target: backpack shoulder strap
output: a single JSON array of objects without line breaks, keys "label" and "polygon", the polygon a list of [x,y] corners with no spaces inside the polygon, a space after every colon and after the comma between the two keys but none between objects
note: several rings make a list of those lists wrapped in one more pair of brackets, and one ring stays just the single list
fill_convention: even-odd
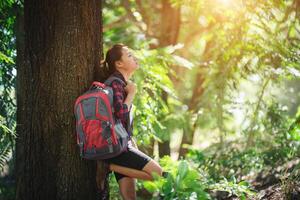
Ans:
[{"label": "backpack shoulder strap", "polygon": [[126,84],[123,80],[119,78],[114,76],[110,76],[104,83],[105,85],[110,86],[111,84],[114,80],[118,80],[120,82],[124,85],[126,85]]}]

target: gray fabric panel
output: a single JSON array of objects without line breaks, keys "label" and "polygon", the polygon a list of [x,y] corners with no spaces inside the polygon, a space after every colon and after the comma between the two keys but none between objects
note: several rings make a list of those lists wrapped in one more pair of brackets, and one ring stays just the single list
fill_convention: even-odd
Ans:
[{"label": "gray fabric panel", "polygon": [[106,121],[102,121],[101,123],[102,129],[102,136],[105,140],[109,138],[110,136],[111,138],[111,134],[110,123]]},{"label": "gray fabric panel", "polygon": [[[85,156],[104,156],[106,154],[110,153],[110,150],[108,146],[107,147],[107,148],[98,149],[94,148],[88,149],[85,151]],[[120,150],[120,146],[118,145],[114,145],[116,146],[112,146],[114,152],[118,152]]]},{"label": "gray fabric panel", "polygon": [[89,148],[91,149],[86,149],[85,154],[85,156],[95,156],[95,154],[100,154],[98,155],[103,154],[109,153],[109,148],[103,148],[99,150],[100,149],[93,148]]},{"label": "gray fabric panel", "polygon": [[127,138],[128,136],[128,134],[126,130],[120,121],[116,121],[115,127],[114,128],[118,139],[121,138]]},{"label": "gray fabric panel", "polygon": [[106,90],[107,88],[109,100],[111,105],[113,105],[113,91],[111,87],[107,87]]},{"label": "gray fabric panel", "polygon": [[82,106],[85,119],[95,119],[96,113],[96,99],[97,99],[95,96],[94,98],[90,98],[83,100],[82,101]]},{"label": "gray fabric panel", "polygon": [[[93,148],[94,149],[87,149],[87,150],[84,155],[84,158],[89,159],[96,159],[94,160],[100,159],[104,159],[114,157],[118,155],[124,151],[127,147],[127,145],[125,146],[115,145],[111,147],[114,153],[110,153],[110,149],[109,148],[101,149],[102,150],[97,149],[97,150]],[[129,141],[125,142],[128,143],[128,142]],[[124,141],[123,143],[125,143]]]},{"label": "gray fabric panel", "polygon": [[113,145],[109,145],[109,153],[113,153]]},{"label": "gray fabric panel", "polygon": [[86,95],[84,94],[89,94],[99,92],[97,90],[99,89],[90,89],[92,90],[88,90],[83,94]]},{"label": "gray fabric panel", "polygon": [[108,112],[108,109],[104,101],[100,98],[98,98],[99,101],[98,102],[99,106],[98,104],[98,111],[100,115],[108,117],[110,116]]}]

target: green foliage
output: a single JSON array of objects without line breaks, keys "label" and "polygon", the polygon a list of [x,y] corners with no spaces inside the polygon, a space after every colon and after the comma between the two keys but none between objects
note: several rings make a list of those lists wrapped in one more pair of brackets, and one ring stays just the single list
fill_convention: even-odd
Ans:
[{"label": "green foliage", "polygon": [[[15,92],[16,86],[16,49],[15,26],[17,11],[19,11],[21,5],[21,1],[7,0],[0,2],[0,42],[1,40],[0,49],[0,172],[6,176],[0,179],[0,199],[15,199],[15,190],[13,181],[6,181],[12,175],[14,164],[13,160],[14,154],[16,135],[15,131],[16,123],[16,96]],[[5,173],[4,173],[4,167],[6,168]]]},{"label": "green foliage", "polygon": [[13,1],[5,1],[0,5],[1,11],[0,9],[1,16],[7,16],[3,20],[1,17],[0,34],[0,39],[1,43],[0,48],[0,105],[0,115],[6,119],[6,126],[11,129],[15,122],[16,102],[15,95],[16,73],[15,60],[16,56],[15,41],[14,29],[15,17],[16,13],[14,13],[14,6]]},{"label": "green foliage", "polygon": [[245,181],[238,182],[233,176],[229,182],[226,178],[224,178],[218,181],[214,181],[206,172],[206,171],[198,167],[197,168],[197,163],[190,160],[185,160],[173,161],[170,157],[166,156],[159,161],[164,170],[169,172],[169,175],[165,178],[155,176],[155,181],[145,181],[144,186],[147,190],[165,199],[199,199],[203,200],[208,199],[212,199],[210,193],[217,191],[223,191],[227,192],[231,195],[239,197],[241,199],[246,199],[246,197],[253,196],[255,193],[250,189],[250,185]]},{"label": "green foliage", "polygon": [[[147,103],[146,114],[150,117],[139,116],[141,127],[135,127],[139,134],[149,130],[150,135],[158,140],[168,140],[175,129],[182,129],[189,133],[192,127],[199,127],[213,130],[217,129],[221,139],[229,133],[234,134],[244,133],[250,142],[260,135],[264,128],[263,119],[267,111],[264,107],[272,96],[268,91],[273,84],[279,84],[286,79],[293,79],[299,77],[299,61],[297,41],[299,41],[299,21],[294,12],[297,8],[293,1],[259,1],[249,2],[236,1],[233,7],[221,3],[217,5],[211,1],[196,1],[192,0],[187,3],[174,0],[171,4],[182,6],[183,10],[182,20],[191,19],[193,23],[182,23],[182,37],[189,38],[192,33],[202,33],[195,39],[191,37],[191,41],[195,41],[193,46],[188,39],[185,49],[179,44],[156,53],[157,49],[147,50],[157,43],[156,38],[149,38],[146,32],[138,33],[139,24],[129,20],[116,28],[104,33],[108,44],[121,41],[131,46],[139,52],[142,66],[145,70],[135,76],[136,80],[145,79],[150,80],[145,86],[153,90],[153,94],[145,96],[135,102],[144,111],[143,103]],[[121,19],[132,11],[139,22],[143,25],[143,18],[138,18],[145,13],[139,13],[140,7],[134,1],[130,1],[130,10],[126,9],[120,1],[110,2],[105,5],[109,8],[118,7],[118,9],[105,9],[105,23],[110,24]],[[162,103],[151,103],[151,98],[155,101],[161,101],[162,91],[167,92],[172,98],[168,98],[168,105]],[[242,95],[248,92],[249,88],[241,87],[246,82],[254,90],[248,96],[254,98],[236,100]],[[174,87],[170,85],[167,79],[160,77],[170,75],[181,82]],[[235,113],[238,109],[243,115],[244,119],[241,124],[236,124]],[[194,101],[196,106],[190,104],[193,95],[202,95]],[[205,81],[200,84],[195,81],[200,74]],[[133,41],[128,41],[128,34],[140,39]],[[204,92],[199,94],[195,92],[200,85]],[[140,138],[147,142],[149,137],[142,134]],[[157,21],[158,16],[149,16],[153,22]],[[144,3],[145,7],[151,7],[151,3]],[[157,118],[150,114],[151,109],[155,111],[154,113]],[[138,84],[145,84],[147,81],[138,81]],[[154,125],[145,125],[147,121]],[[180,51],[175,54],[176,47]],[[151,82],[151,78],[159,84]],[[148,94],[142,89],[142,94]],[[124,37],[120,38],[120,31]],[[179,70],[172,66],[180,67]],[[179,56],[185,54],[185,58]]]},{"label": "green foliage", "polygon": [[119,187],[118,182],[117,182],[113,173],[110,173],[109,176],[109,183],[110,199],[113,200],[121,200],[120,195]]},{"label": "green foliage", "polygon": [[1,52],[0,53],[0,61],[5,61],[7,63],[14,64],[13,60],[5,55]]},{"label": "green foliage", "polygon": [[[281,147],[271,146],[267,143],[264,144],[266,148],[259,148],[255,147],[246,150],[242,150],[228,144],[223,149],[219,148],[218,152],[214,152],[213,154],[205,153],[197,150],[193,150],[189,151],[188,155],[188,159],[191,159],[193,162],[198,163],[198,167],[208,173],[210,177],[216,181],[220,181],[225,177],[226,179],[230,179],[233,177],[238,177],[239,181],[242,177],[257,173],[268,167],[271,168],[275,167],[293,159],[295,155],[299,155],[299,150],[295,151],[295,147]],[[240,142],[239,140],[234,142]],[[296,147],[299,148],[299,145]]]},{"label": "green foliage", "polygon": [[218,150],[223,153],[217,153],[210,155],[206,155],[202,152],[197,150],[191,150],[188,154],[188,158],[192,160],[199,165],[198,167],[204,170],[208,173],[210,177],[217,181],[222,180],[224,176],[225,178],[229,179],[233,176],[237,177],[241,175],[245,175],[253,171],[259,171],[263,166],[262,160],[261,162],[259,155],[253,150],[249,150],[245,152],[241,152],[234,148],[229,148],[228,144],[226,149]]},{"label": "green foliage", "polygon": [[[182,105],[175,90],[172,82],[170,79],[169,74],[174,72],[169,66],[174,60],[173,54],[168,54],[175,51],[176,47],[170,47],[152,50],[142,50],[136,51],[136,55],[140,58],[140,70],[136,72],[134,79],[138,86],[138,94],[136,97],[134,102],[137,108],[135,113],[136,123],[136,136],[139,138],[143,138],[143,141],[147,141],[148,135],[160,141],[163,140],[169,140],[169,138],[174,129],[183,127],[185,122],[184,110],[174,110]],[[165,94],[168,94],[168,99],[164,99]]]},{"label": "green foliage", "polygon": [[[256,140],[256,143],[254,147],[247,149],[242,149],[242,141],[238,140],[227,143],[223,146],[216,145],[216,149],[211,146],[205,151],[200,151],[192,148],[187,155],[187,159],[195,163],[198,163],[198,168],[208,173],[209,176],[217,183],[215,187],[224,186],[223,191],[232,192],[232,190],[240,194],[235,188],[236,181],[234,177],[243,182],[243,178],[257,173],[267,168],[272,169],[294,159],[300,155],[299,148],[299,141],[292,137],[289,136],[299,129],[299,118],[297,115],[294,120],[289,119],[278,106],[278,104],[275,104],[269,107],[269,111],[266,117],[267,120],[270,125],[266,130],[272,129],[270,132],[264,131],[264,138],[269,138],[266,140]],[[289,180],[286,180],[286,184],[293,183],[297,180],[298,176],[295,176]],[[240,192],[244,191],[244,189],[248,190],[249,188],[238,187]],[[229,185],[228,180],[233,180]],[[268,139],[270,138],[275,138],[272,140]],[[210,187],[214,187],[213,183]],[[248,195],[252,195],[250,191]]]},{"label": "green foliage", "polygon": [[0,155],[0,171],[2,171],[4,166],[5,166],[11,157],[12,152],[13,148],[12,148],[15,144],[16,134],[11,130],[4,125],[2,124],[4,119],[0,116]]},{"label": "green foliage", "polygon": [[211,199],[208,193],[204,191],[204,186],[202,182],[203,181],[200,175],[197,170],[190,167],[186,160],[184,160],[173,162],[170,157],[166,156],[160,160],[160,163],[164,169],[164,170],[169,172],[167,178],[162,178],[156,175],[156,181],[145,181],[144,186],[147,190],[153,193],[159,192],[159,196],[166,200],[177,199]]},{"label": "green foliage", "polygon": [[[238,187],[238,192],[235,188],[236,186],[236,179],[243,182],[242,178],[255,174],[264,170],[265,169],[272,169],[294,159],[300,155],[299,146],[299,141],[292,137],[285,137],[290,135],[299,128],[299,117],[296,117],[295,120],[290,120],[283,114],[275,115],[282,111],[276,103],[275,105],[271,106],[267,118],[272,121],[272,132],[265,132],[265,138],[282,138],[280,139],[256,140],[256,143],[254,147],[246,149],[242,148],[242,141],[238,140],[228,143],[224,146],[216,145],[216,150],[211,146],[205,151],[200,151],[192,148],[187,155],[187,159],[198,164],[198,168],[208,173],[208,176],[212,178],[217,184],[211,184],[211,188],[224,186],[223,191],[231,192],[234,191],[239,194],[243,193],[244,189],[248,191],[249,188]],[[299,177],[295,174],[294,179],[291,175],[290,179],[284,180],[286,184],[294,184]],[[252,195],[250,191],[248,195]],[[230,183],[226,180],[231,180]],[[294,175],[296,170],[294,170]]]},{"label": "green foliage", "polygon": [[[7,172],[11,173],[13,167],[11,161],[14,153],[14,149],[16,137],[16,135],[14,131],[13,132],[15,124],[12,130],[8,128],[8,127],[4,125],[4,119],[0,114],[0,171],[1,175],[4,171],[5,172],[6,178],[8,178],[10,174],[6,174]],[[0,199],[4,199],[11,200],[15,198],[15,188],[13,183],[14,182],[5,180],[5,178],[0,177]]]},{"label": "green foliage", "polygon": [[16,134],[15,135],[16,113],[16,98],[15,94],[16,76],[16,70],[15,61],[16,57],[15,36],[15,31],[14,27],[16,19],[16,11],[18,10],[20,3],[19,1],[3,1],[0,5],[1,22],[0,29],[0,39],[1,43],[0,48],[0,110],[0,168],[2,172],[4,165],[8,162],[12,155],[14,149]]},{"label": "green foliage", "polygon": [[210,190],[224,191],[229,193],[230,196],[236,196],[240,198],[238,199],[245,200],[249,197],[253,197],[255,194],[255,192],[254,191],[250,189],[250,186],[248,182],[244,181],[237,183],[236,179],[233,176],[231,181],[229,181],[225,178],[217,183],[212,184],[209,186]]},{"label": "green foliage", "polygon": [[288,139],[295,142],[299,142],[300,140],[300,112],[298,112],[295,119],[291,124],[288,129],[287,134],[287,139]]}]

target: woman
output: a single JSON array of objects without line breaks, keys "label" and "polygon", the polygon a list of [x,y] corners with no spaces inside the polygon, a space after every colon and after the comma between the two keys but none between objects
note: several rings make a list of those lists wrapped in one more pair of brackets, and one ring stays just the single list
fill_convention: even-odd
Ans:
[{"label": "woman", "polygon": [[136,199],[135,184],[135,178],[146,180],[153,180],[152,172],[162,176],[162,169],[159,164],[147,155],[138,150],[135,142],[132,137],[132,102],[136,93],[136,86],[133,82],[129,80],[135,70],[139,68],[137,60],[127,46],[120,43],[112,46],[107,52],[105,60],[105,65],[107,65],[110,75],[119,78],[124,81],[114,80],[111,84],[114,93],[113,102],[115,113],[114,112],[115,118],[119,118],[126,129],[130,138],[128,145],[128,150],[113,158],[107,159],[104,161],[109,164],[109,170],[113,171],[116,179],[119,185],[120,191],[122,198],[126,200],[129,199],[131,200]]}]

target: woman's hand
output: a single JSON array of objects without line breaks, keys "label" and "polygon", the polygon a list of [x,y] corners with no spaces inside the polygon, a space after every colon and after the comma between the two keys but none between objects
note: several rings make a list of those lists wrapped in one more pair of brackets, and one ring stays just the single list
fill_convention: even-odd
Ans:
[{"label": "woman's hand", "polygon": [[124,103],[128,105],[127,106],[129,109],[131,105],[134,97],[136,93],[136,84],[129,80],[127,83],[126,87],[124,88],[127,93],[126,99],[125,99]]},{"label": "woman's hand", "polygon": [[133,95],[133,97],[136,93],[136,84],[133,82],[129,80],[128,79],[126,87],[124,88],[127,93],[127,95]]}]

